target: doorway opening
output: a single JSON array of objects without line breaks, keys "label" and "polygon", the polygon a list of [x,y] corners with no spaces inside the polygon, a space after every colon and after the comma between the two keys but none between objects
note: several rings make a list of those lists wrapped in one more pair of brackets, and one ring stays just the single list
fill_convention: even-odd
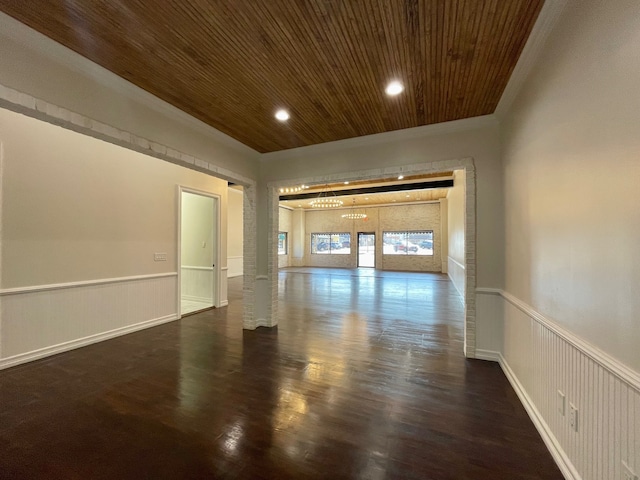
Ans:
[{"label": "doorway opening", "polygon": [[363,232],[358,232],[357,237],[358,240],[357,245],[357,267],[375,268],[375,233]]},{"label": "doorway opening", "polygon": [[[465,229],[461,243],[464,247],[464,263],[461,264],[460,284],[464,286],[462,293],[464,309],[464,354],[469,358],[476,358],[476,201],[476,178],[474,162],[472,157],[385,168],[384,175],[392,176],[426,175],[459,170],[464,170],[463,183],[463,193],[461,226]],[[269,249],[270,259],[269,263],[270,273],[277,272],[277,265],[271,260],[277,256],[276,240],[279,222],[279,188],[292,184],[315,185],[331,182],[338,183],[374,180],[380,179],[381,172],[378,168],[370,170],[345,172],[339,175],[325,176],[313,176],[268,183],[272,222]],[[272,301],[270,314],[271,326],[277,325],[277,301]],[[278,299],[278,281],[271,281],[271,298]]]},{"label": "doorway opening", "polygon": [[179,302],[181,315],[191,314],[218,306],[218,296],[219,285],[217,272],[219,239],[219,198],[215,195],[204,192],[195,191],[180,187],[179,195],[180,205],[179,238],[178,255],[180,267],[179,272]]}]

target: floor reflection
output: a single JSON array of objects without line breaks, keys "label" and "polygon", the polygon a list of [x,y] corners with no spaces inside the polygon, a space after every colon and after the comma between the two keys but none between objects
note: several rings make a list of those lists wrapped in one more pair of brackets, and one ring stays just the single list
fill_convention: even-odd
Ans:
[{"label": "floor reflection", "polygon": [[463,306],[456,291],[444,275],[333,269],[285,269],[279,275],[279,327],[242,331],[242,277],[229,279],[230,305],[0,373],[0,477],[23,479],[54,478],[100,478],[359,479],[526,479],[562,478],[497,364],[466,361],[462,355]]}]

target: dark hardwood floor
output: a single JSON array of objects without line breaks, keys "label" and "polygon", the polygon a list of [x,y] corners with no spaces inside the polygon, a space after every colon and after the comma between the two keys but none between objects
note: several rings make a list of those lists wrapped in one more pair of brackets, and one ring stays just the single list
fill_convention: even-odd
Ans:
[{"label": "dark hardwood floor", "polygon": [[464,359],[462,352],[462,301],[445,275],[332,269],[286,269],[279,274],[280,320],[278,328],[243,332],[241,318],[241,277],[229,280],[230,307],[200,313],[184,319],[0,372],[0,479],[321,479],[559,479],[563,478],[497,363]]}]

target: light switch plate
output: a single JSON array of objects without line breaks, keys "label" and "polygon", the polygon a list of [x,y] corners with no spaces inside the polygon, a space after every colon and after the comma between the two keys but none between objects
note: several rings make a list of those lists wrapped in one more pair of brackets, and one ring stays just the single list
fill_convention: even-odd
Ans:
[{"label": "light switch plate", "polygon": [[158,262],[159,261],[167,261],[167,254],[165,253],[154,253],[154,261]]},{"label": "light switch plate", "polygon": [[578,432],[579,425],[578,422],[578,409],[571,403],[569,403],[570,411],[570,425],[572,429],[576,432]]}]

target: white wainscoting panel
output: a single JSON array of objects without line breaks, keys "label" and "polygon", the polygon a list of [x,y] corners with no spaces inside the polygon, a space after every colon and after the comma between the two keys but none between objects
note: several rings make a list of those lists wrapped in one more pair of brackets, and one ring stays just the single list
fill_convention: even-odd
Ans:
[{"label": "white wainscoting panel", "polygon": [[464,301],[465,295],[465,266],[454,259],[448,255],[447,259],[448,263],[447,273],[453,284]]},{"label": "white wainscoting panel", "polygon": [[476,291],[476,358],[495,361],[499,361],[499,355],[503,348],[503,325],[504,321],[503,304],[503,299],[501,296],[501,290],[495,289],[488,289],[478,288]]},{"label": "white wainscoting panel", "polygon": [[0,369],[75,348],[162,323],[178,319],[176,302],[177,272],[167,274],[151,275],[32,287],[18,288],[0,291]]},{"label": "white wainscoting panel", "polygon": [[[604,352],[586,342],[507,292],[498,293],[479,292],[479,306],[491,297],[501,302],[504,322],[503,350],[498,354],[502,367],[566,478],[588,480],[612,480],[623,479],[623,460],[638,475],[640,471],[640,375]],[[569,402],[578,408],[578,430],[574,432],[569,423]],[[566,395],[566,410],[564,416],[559,412],[558,389]],[[489,310],[496,307],[485,305]]]},{"label": "white wainscoting panel", "polygon": [[227,262],[228,270],[227,274],[227,278],[237,277],[243,275],[243,256],[229,256]]},{"label": "white wainscoting panel", "polygon": [[181,271],[181,295],[183,299],[213,304],[213,276],[214,272],[212,267],[182,266]]}]

